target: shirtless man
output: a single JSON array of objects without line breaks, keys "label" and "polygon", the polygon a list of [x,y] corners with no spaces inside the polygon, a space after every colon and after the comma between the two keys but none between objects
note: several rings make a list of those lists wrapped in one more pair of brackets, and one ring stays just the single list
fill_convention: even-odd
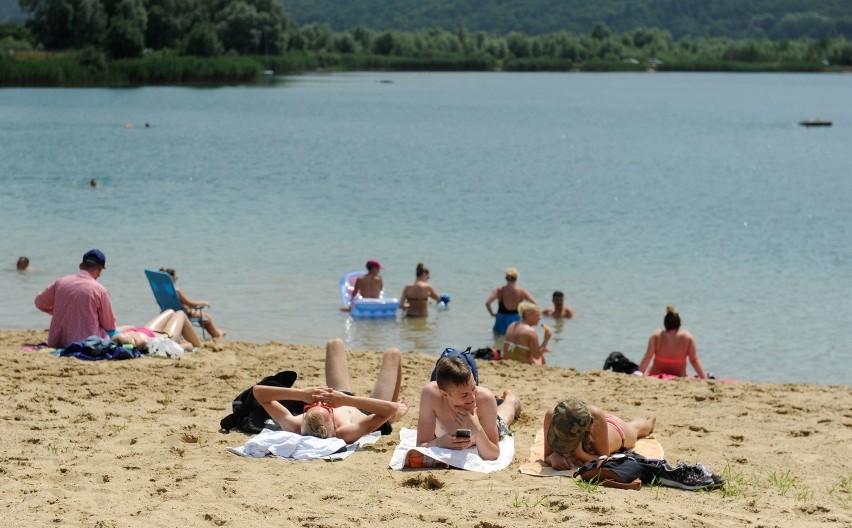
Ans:
[{"label": "shirtless man", "polygon": [[[533,297],[524,289],[517,286],[517,281],[519,277],[519,273],[516,268],[510,267],[505,270],[505,275],[506,285],[495,288],[486,300],[485,305],[490,315],[495,318],[495,322],[493,326],[493,330],[496,334],[505,335],[507,329],[510,324],[520,319],[517,308],[522,301],[527,301],[537,304]],[[492,304],[496,299],[498,302],[498,309],[496,314],[493,310]]]},{"label": "shirtless man", "polygon": [[576,315],[570,307],[564,306],[564,293],[558,290],[553,292],[552,296],[553,308],[547,308],[542,311],[542,315],[549,316],[558,319],[564,318],[567,319],[571,319]]},{"label": "shirtless man", "polygon": [[[503,396],[503,402],[498,406],[493,393],[486,388],[476,385],[470,370],[461,358],[445,358],[439,362],[436,371],[436,381],[429,382],[422,388],[417,429],[417,445],[423,447],[440,447],[459,450],[475,446],[480,457],[484,460],[496,460],[499,456],[499,440],[510,433],[509,426],[517,419],[521,409],[520,401],[512,391],[506,390]],[[455,436],[458,429],[469,429],[469,436]]]},{"label": "shirtless man", "polygon": [[382,268],[381,264],[376,260],[369,260],[366,264],[367,274],[360,277],[355,282],[350,300],[350,306],[341,307],[341,311],[350,311],[352,302],[359,295],[363,298],[380,298],[383,290],[383,281],[379,273]]},{"label": "shirtless man", "polygon": [[[254,386],[253,394],[274,421],[285,431],[322,438],[337,437],[348,443],[353,443],[363,436],[381,428],[385,422],[395,422],[404,416],[408,409],[407,401],[399,401],[401,381],[401,355],[399,349],[391,348],[384,353],[379,374],[370,397],[355,397],[351,391],[346,354],[342,340],[336,338],[328,341],[326,349],[325,377],[327,386],[300,389],[259,385]],[[304,414],[295,416],[277,400],[301,401],[306,404]]]}]

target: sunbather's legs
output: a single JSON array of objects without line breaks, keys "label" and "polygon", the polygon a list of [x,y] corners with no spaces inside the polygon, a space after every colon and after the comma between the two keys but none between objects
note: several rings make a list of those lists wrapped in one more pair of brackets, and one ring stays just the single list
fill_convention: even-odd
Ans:
[{"label": "sunbather's legs", "polygon": [[327,386],[339,391],[351,392],[351,387],[349,378],[347,357],[343,341],[338,338],[328,340],[326,348],[325,377]]},{"label": "sunbather's legs", "polygon": [[163,331],[172,315],[175,311],[171,309],[166,309],[150,321],[143,326],[153,331]]},{"label": "sunbather's legs", "polygon": [[498,415],[505,421],[507,425],[512,425],[516,420],[520,414],[521,410],[521,404],[519,399],[512,390],[506,389],[503,394],[502,397],[504,401],[499,405],[497,411]]},{"label": "sunbather's legs", "polygon": [[653,431],[655,424],[656,417],[651,417],[647,418],[641,418],[632,420],[629,422],[622,421],[624,433],[624,447],[631,448],[635,446],[638,439],[646,437]]},{"label": "sunbather's legs", "polygon": [[401,384],[401,354],[398,348],[389,348],[384,354],[381,365],[379,374],[371,394],[371,398],[397,402],[399,399]]},{"label": "sunbather's legs", "polygon": [[177,339],[179,336],[189,342],[195,347],[201,347],[201,342],[194,330],[191,323],[184,312],[173,312],[167,323],[164,330],[171,339]]}]

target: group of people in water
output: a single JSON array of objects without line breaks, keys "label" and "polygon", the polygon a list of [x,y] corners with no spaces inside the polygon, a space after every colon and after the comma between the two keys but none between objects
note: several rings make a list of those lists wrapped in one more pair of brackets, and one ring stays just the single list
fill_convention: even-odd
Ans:
[{"label": "group of people in water", "polygon": [[[553,332],[549,326],[541,323],[542,315],[558,319],[573,319],[576,315],[573,309],[565,305],[565,294],[561,291],[554,291],[552,297],[553,306],[542,310],[529,292],[518,285],[519,273],[516,268],[511,267],[505,270],[505,284],[494,289],[485,300],[485,308],[494,319],[493,332],[503,337],[501,358],[536,365],[546,365],[545,357]],[[708,378],[696,353],[694,338],[688,331],[681,329],[680,315],[669,305],[664,320],[664,328],[652,333],[638,371],[645,374],[656,375],[687,376],[687,360],[691,364],[698,378],[703,379]],[[399,301],[399,307],[410,317],[424,317],[428,315],[428,300],[440,301],[442,298],[428,282],[430,275],[423,262],[416,264],[415,281],[405,286]],[[383,266],[376,260],[370,260],[366,263],[367,273],[356,280],[351,299],[364,298],[380,298],[384,288],[380,272]],[[543,338],[539,340],[538,327],[543,329]],[[496,300],[497,304],[496,313],[493,306]]]}]

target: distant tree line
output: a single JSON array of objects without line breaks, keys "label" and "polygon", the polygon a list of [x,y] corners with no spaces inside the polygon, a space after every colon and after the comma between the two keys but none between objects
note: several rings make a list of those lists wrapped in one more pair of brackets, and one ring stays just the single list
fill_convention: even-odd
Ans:
[{"label": "distant tree line", "polygon": [[289,33],[299,31],[298,25],[285,12],[278,0],[18,0],[22,9],[31,16],[27,24],[35,43],[49,50],[80,49],[90,47],[106,51],[114,58],[139,57],[146,50],[172,50],[180,54],[202,56],[216,56],[230,50],[238,54],[283,53],[288,49]]},{"label": "distant tree line", "polygon": [[564,30],[576,34],[587,34],[597,22],[602,22],[619,34],[630,32],[639,27],[655,27],[667,30],[678,40],[687,36],[699,36],[782,40],[786,39],[852,37],[852,4],[847,0],[527,0],[520,1],[486,0],[281,0],[288,13],[301,23],[329,23],[334,30],[340,31],[362,25],[378,30],[414,31],[425,28],[436,27],[452,31],[459,26],[501,35],[515,30],[530,35],[540,35]]},{"label": "distant tree line", "polygon": [[[469,31],[462,27],[452,30],[436,28],[410,31],[388,30],[380,31],[361,26],[335,32],[328,23],[298,25],[277,0],[19,0],[22,9],[31,15],[25,29],[9,26],[0,29],[0,47],[57,50],[90,50],[90,54],[104,53],[113,58],[140,57],[148,51],[212,58],[223,54],[265,56],[316,55],[329,64],[348,56],[371,56],[415,59],[424,61],[454,58],[484,67],[505,67],[517,69],[561,69],[591,61],[648,64],[710,64],[722,62],[764,63],[796,63],[852,65],[852,42],[842,37],[816,39],[772,40],[765,38],[734,39],[723,37],[683,37],[675,40],[669,31],[653,28],[639,28],[617,35],[603,23],[597,23],[588,34],[581,35],[562,30],[538,35],[529,35],[515,31],[504,34]],[[665,0],[675,5],[678,0]]]}]

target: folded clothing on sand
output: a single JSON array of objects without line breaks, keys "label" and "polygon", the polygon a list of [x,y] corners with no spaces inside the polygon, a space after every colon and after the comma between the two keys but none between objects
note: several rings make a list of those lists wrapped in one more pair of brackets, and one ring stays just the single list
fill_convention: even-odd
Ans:
[{"label": "folded clothing on sand", "polygon": [[97,336],[92,336],[84,340],[73,343],[64,349],[58,349],[58,355],[64,357],[75,357],[79,359],[92,361],[97,360],[117,360],[132,359],[141,357],[141,352],[134,348],[125,348],[108,339],[104,339]]}]

